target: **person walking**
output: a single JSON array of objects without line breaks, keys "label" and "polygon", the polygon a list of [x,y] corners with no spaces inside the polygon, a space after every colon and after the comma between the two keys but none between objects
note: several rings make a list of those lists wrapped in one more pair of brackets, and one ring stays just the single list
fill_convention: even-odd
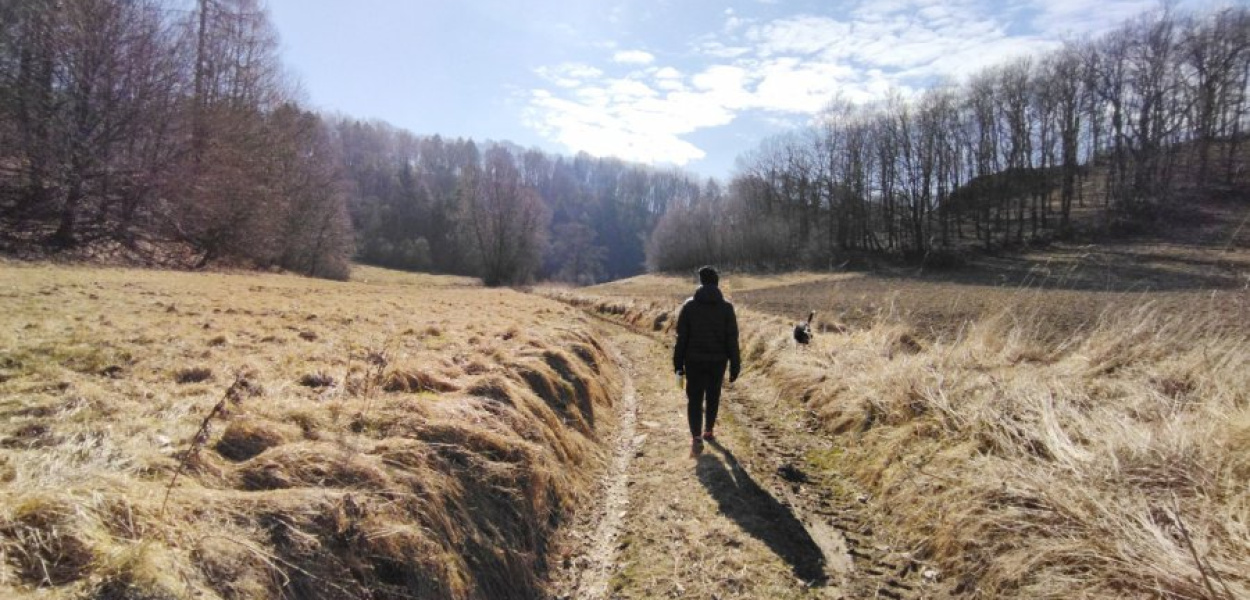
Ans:
[{"label": "person walking", "polygon": [[677,338],[673,355],[673,366],[678,376],[686,377],[687,415],[692,439],[691,454],[696,457],[701,453],[704,441],[715,440],[714,428],[718,411],[721,388],[727,365],[731,384],[738,378],[741,368],[738,327],[733,305],[725,299],[718,287],[719,275],[710,265],[698,269],[700,287],[681,307],[677,321]]}]

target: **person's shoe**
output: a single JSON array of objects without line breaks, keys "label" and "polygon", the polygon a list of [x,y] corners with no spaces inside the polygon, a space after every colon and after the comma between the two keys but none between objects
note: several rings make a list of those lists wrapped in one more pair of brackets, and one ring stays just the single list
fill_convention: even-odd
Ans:
[{"label": "person's shoe", "polygon": [[691,456],[696,457],[700,456],[703,450],[703,441],[697,437],[693,439],[691,447]]},{"label": "person's shoe", "polygon": [[715,434],[710,429],[702,433],[702,439],[706,441],[713,441],[716,439]]}]

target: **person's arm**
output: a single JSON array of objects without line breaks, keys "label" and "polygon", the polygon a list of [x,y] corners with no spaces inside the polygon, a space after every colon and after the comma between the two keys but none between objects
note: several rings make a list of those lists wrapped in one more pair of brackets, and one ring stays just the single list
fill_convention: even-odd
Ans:
[{"label": "person's arm", "polygon": [[689,342],[689,323],[687,315],[687,309],[690,303],[688,300],[680,309],[676,327],[677,333],[677,338],[673,354],[673,363],[674,371],[678,373],[684,373],[684,368],[686,349]]},{"label": "person's arm", "polygon": [[730,382],[735,381],[739,376],[741,369],[741,361],[739,345],[739,332],[734,309],[732,304],[728,304],[728,316],[726,336],[727,352],[730,358]]}]

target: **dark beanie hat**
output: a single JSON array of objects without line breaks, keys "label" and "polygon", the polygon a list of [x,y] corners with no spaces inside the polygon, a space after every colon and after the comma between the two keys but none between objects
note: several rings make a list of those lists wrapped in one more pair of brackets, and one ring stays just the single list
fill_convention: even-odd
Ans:
[{"label": "dark beanie hat", "polygon": [[704,266],[698,270],[699,281],[701,285],[710,285],[714,286],[718,284],[719,279],[718,274],[715,269],[710,266]]}]

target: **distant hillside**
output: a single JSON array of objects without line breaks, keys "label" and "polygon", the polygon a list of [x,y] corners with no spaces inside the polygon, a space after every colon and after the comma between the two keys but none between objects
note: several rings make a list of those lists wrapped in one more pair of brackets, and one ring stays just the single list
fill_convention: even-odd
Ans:
[{"label": "distant hillside", "polygon": [[[1250,191],[1250,78],[1250,9],[1238,6],[1203,15],[1146,13],[1098,39],[1067,44],[1059,50],[986,68],[960,84],[934,87],[918,95],[868,105],[834,102],[811,127],[766,141],[740,161],[739,170],[722,200],[674,206],[661,218],[648,245],[648,265],[654,270],[688,269],[709,262],[749,269],[829,268],[895,260],[930,267],[956,266],[979,254],[1026,251],[1058,240],[1101,241],[1144,235],[1171,239],[1180,234],[1195,243],[1208,243],[1199,224],[1212,219],[1238,221]],[[1223,243],[1241,244],[1239,232]]]}]

